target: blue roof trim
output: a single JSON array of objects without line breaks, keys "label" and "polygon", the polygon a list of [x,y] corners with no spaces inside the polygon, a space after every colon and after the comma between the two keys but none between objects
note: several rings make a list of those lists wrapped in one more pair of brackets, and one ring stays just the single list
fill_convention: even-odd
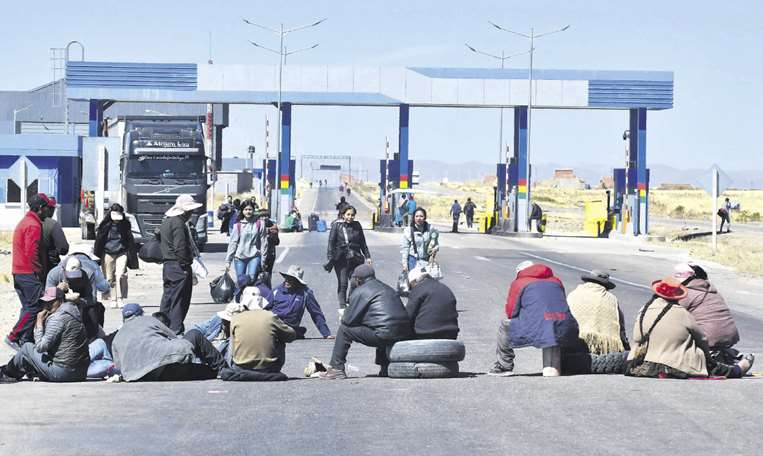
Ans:
[{"label": "blue roof trim", "polygon": [[56,156],[71,156],[75,157],[80,155],[81,145],[81,137],[73,135],[29,134],[18,134],[16,135],[0,135],[0,155]]},{"label": "blue roof trim", "polygon": [[193,91],[197,89],[198,72],[196,64],[136,63],[114,62],[81,62],[69,61],[66,68],[66,80],[68,88],[85,87],[114,88],[140,88],[174,90]]},{"label": "blue roof trim", "polygon": [[[620,80],[673,82],[673,72],[667,71],[636,71],[584,70],[546,69],[533,69],[533,80]],[[529,73],[528,69],[519,69],[509,68],[505,69],[477,68],[443,68],[421,67],[409,67],[408,69],[427,77],[441,79],[511,79],[524,80],[528,79]]]},{"label": "blue roof trim", "polygon": [[673,105],[673,82],[653,81],[613,80],[590,80],[588,86],[588,107],[603,108],[636,108],[659,109],[671,109]]}]

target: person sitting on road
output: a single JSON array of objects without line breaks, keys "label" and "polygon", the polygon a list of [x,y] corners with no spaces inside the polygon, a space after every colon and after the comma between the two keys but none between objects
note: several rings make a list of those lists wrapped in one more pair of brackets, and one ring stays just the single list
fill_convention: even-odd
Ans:
[{"label": "person sitting on road", "polygon": [[293,328],[285,323],[272,312],[260,309],[256,309],[233,315],[231,321],[231,363],[229,368],[224,368],[221,372],[221,379],[228,381],[266,381],[287,380],[286,376],[280,372],[285,362],[285,344],[294,341],[297,335]]},{"label": "person sitting on road", "polygon": [[407,272],[417,267],[424,267],[429,263],[434,261],[436,256],[439,251],[439,233],[437,229],[427,223],[427,213],[424,208],[420,207],[413,212],[413,221],[409,228],[404,228],[401,249],[401,258],[403,271]]},{"label": "person sitting on road", "polygon": [[695,264],[686,263],[675,266],[672,276],[687,288],[687,296],[679,301],[679,304],[690,312],[696,321],[700,329],[706,337],[711,355],[716,361],[731,364],[741,359],[739,352],[732,348],[740,339],[738,330],[730,310],[724,298],[709,281],[706,271],[700,266]]},{"label": "person sitting on road", "polygon": [[610,291],[617,286],[611,281],[608,273],[596,270],[582,274],[581,278],[583,282],[566,297],[571,312],[579,327],[579,339],[585,352],[599,355],[603,354],[626,351],[630,349],[626,332],[623,314],[619,306],[617,297]]},{"label": "person sitting on road", "polygon": [[105,309],[102,304],[97,301],[97,290],[104,294],[110,292],[111,286],[104,276],[99,265],[85,253],[74,253],[62,259],[61,263],[50,271],[46,280],[46,287],[61,287],[65,292],[70,290],[79,294],[79,300],[74,303],[78,306],[89,342],[103,334],[101,327],[103,326]]},{"label": "person sitting on road", "polygon": [[407,313],[396,291],[376,278],[374,270],[370,265],[364,264],[357,267],[352,274],[353,288],[350,297],[350,303],[343,315],[337,334],[330,363],[331,367],[327,371],[320,374],[321,379],[346,379],[345,366],[347,355],[353,341],[367,346],[376,348],[376,363],[382,367],[378,376],[387,376],[387,368],[389,364],[388,351],[395,342],[407,339],[411,333],[411,324]]},{"label": "person sitting on road", "polygon": [[233,316],[242,312],[248,311],[249,307],[244,304],[232,302],[226,305],[225,309],[216,313],[207,321],[194,325],[194,329],[200,331],[208,341],[212,343],[216,349],[220,352],[230,365],[230,323]]},{"label": "person sitting on road", "polygon": [[22,379],[25,374],[28,379],[40,378],[40,380],[54,382],[66,382],[81,381],[86,379],[89,362],[87,337],[80,313],[76,306],[70,302],[64,291],[55,287],[49,287],[40,299],[45,304],[45,308],[37,314],[34,330],[35,343],[25,342],[7,365],[0,367],[0,382],[13,382]]},{"label": "person sitting on road", "polygon": [[639,311],[633,331],[633,348],[628,357],[626,375],[640,377],[672,378],[709,377],[741,378],[753,366],[754,356],[750,354],[743,357],[741,361],[733,365],[717,362],[710,356],[707,339],[691,313],[678,303],[689,295],[686,287],[670,275],[662,280],[657,280],[652,283],[653,296]]},{"label": "person sitting on road", "polygon": [[515,353],[513,349],[528,346],[539,348],[565,347],[573,344],[577,341],[579,333],[577,322],[570,312],[561,280],[553,275],[552,269],[543,264],[534,264],[530,261],[524,261],[516,267],[517,277],[511,284],[505,307],[505,314],[498,331],[496,355],[497,361],[487,375],[500,376],[508,376],[513,375]]},{"label": "person sitting on road", "polygon": [[412,324],[415,339],[457,339],[459,331],[458,322],[457,301],[455,296],[450,289],[442,282],[432,279],[424,268],[414,268],[408,274],[410,293],[405,307]]},{"label": "person sitting on road", "polygon": [[[143,315],[140,305],[131,303],[122,308],[123,325],[115,337],[112,345],[114,361],[125,381],[168,381],[215,379],[219,370],[225,366],[225,360],[221,353],[196,329],[189,330],[180,338],[175,332],[155,318]],[[202,364],[193,363],[195,359],[200,359]]]},{"label": "person sitting on road", "polygon": [[286,272],[280,272],[284,279],[283,283],[276,287],[265,299],[269,302],[263,309],[271,311],[288,325],[294,329],[298,339],[303,339],[306,331],[305,327],[300,326],[305,310],[308,311],[316,327],[324,338],[332,338],[331,332],[326,323],[325,317],[316,299],[313,291],[309,288],[304,280],[304,270],[299,266],[291,265]]},{"label": "person sitting on road", "polygon": [[579,327],[579,337],[576,343],[562,349],[562,372],[566,375],[591,373],[591,354],[597,355],[618,354],[620,360],[624,361],[630,348],[627,337],[624,320],[624,316],[619,306],[617,297],[609,291],[617,286],[611,281],[608,273],[597,270],[584,273],[581,277],[582,283],[567,296],[567,301],[571,312]]}]

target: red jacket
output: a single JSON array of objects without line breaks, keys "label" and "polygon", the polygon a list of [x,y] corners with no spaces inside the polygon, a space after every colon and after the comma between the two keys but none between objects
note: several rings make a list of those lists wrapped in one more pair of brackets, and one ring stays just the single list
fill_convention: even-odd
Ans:
[{"label": "red jacket", "polygon": [[553,271],[547,266],[542,264],[535,264],[517,273],[516,279],[511,283],[505,307],[505,311],[508,318],[513,318],[517,315],[513,315],[516,308],[516,300],[521,294],[525,286],[534,281],[550,281],[555,282],[563,287],[562,283],[558,278],[553,275]]},{"label": "red jacket", "polygon": [[43,256],[45,250],[42,246],[42,221],[36,213],[29,211],[18,224],[14,231],[12,249],[12,274],[33,274],[42,275],[44,266]]}]

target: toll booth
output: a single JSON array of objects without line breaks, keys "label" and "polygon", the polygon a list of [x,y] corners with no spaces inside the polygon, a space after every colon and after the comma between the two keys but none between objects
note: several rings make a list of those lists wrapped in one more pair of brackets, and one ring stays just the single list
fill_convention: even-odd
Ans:
[{"label": "toll booth", "polygon": [[[629,224],[633,225],[632,234],[636,235],[641,232],[640,227],[641,224],[639,219],[642,213],[648,213],[649,190],[650,176],[650,169],[646,169],[646,183],[643,189],[637,189],[636,183],[638,178],[637,168],[633,167],[628,169],[628,188],[626,189],[626,168],[615,168],[613,171],[613,179],[614,183],[612,205],[612,210],[614,214],[616,225],[615,230],[625,234]],[[640,203],[646,205],[646,208],[639,208]],[[644,232],[648,232],[648,227],[644,226]]]},{"label": "toll booth", "polygon": [[495,193],[495,199],[496,225],[500,230],[513,232],[517,231],[516,206],[516,192],[519,176],[516,158],[510,158],[508,166],[504,163],[498,163],[496,167],[497,187]]}]

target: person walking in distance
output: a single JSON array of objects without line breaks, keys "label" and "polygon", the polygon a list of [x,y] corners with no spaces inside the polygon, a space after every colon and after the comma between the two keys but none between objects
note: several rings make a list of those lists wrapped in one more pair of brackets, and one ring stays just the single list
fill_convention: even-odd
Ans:
[{"label": "person walking in distance", "polygon": [[21,302],[21,309],[19,317],[11,332],[5,339],[5,343],[16,351],[25,343],[34,341],[34,327],[37,315],[41,310],[40,299],[44,291],[43,284],[45,279],[43,275],[47,269],[47,253],[44,248],[42,236],[42,223],[47,214],[46,208],[47,202],[39,195],[33,195],[28,201],[29,210],[14,230],[12,246],[12,271],[15,290]]},{"label": "person walking in distance", "polygon": [[266,271],[266,272],[271,275],[276,257],[276,247],[280,244],[279,231],[279,227],[270,217],[270,212],[266,209],[259,211],[260,220],[264,223],[267,230],[267,253],[262,264],[262,270]]},{"label": "person walking in distance", "polygon": [[230,269],[231,263],[233,263],[237,283],[243,276],[247,276],[253,281],[262,269],[262,265],[267,262],[268,242],[267,228],[265,222],[257,217],[253,200],[247,200],[242,203],[238,220],[234,223],[226,257],[226,271]]},{"label": "person walking in distance", "polygon": [[474,213],[476,208],[476,204],[472,202],[471,198],[469,197],[466,202],[463,208],[465,215],[468,229],[473,227]]},{"label": "person walking in distance", "polygon": [[125,218],[124,209],[121,205],[115,203],[111,206],[96,230],[96,238],[93,253],[102,260],[101,266],[104,274],[110,285],[110,291],[103,294],[102,299],[111,301],[111,308],[121,308],[128,295],[128,279],[127,268],[138,269],[137,251],[130,221]]},{"label": "person walking in distance", "polygon": [[166,217],[162,222],[160,229],[160,243],[163,260],[163,293],[159,310],[170,318],[170,327],[177,335],[184,332],[184,320],[189,308],[192,294],[193,276],[191,265],[198,252],[191,235],[188,223],[193,211],[203,205],[193,200],[192,195],[184,194],[177,197],[175,205],[165,213]]},{"label": "person walking in distance", "polygon": [[340,314],[347,305],[347,291],[349,278],[355,268],[365,262],[371,264],[370,253],[367,246],[362,227],[359,222],[355,221],[356,209],[352,206],[348,206],[341,215],[340,220],[333,224],[330,231],[327,252],[328,262],[323,266],[329,273],[333,267],[337,278],[337,295]]},{"label": "person walking in distance", "polygon": [[427,213],[424,208],[420,207],[416,209],[411,226],[404,228],[401,246],[401,254],[402,268],[406,273],[418,267],[424,267],[434,260],[439,250],[439,233],[436,228],[427,223]]},{"label": "person walking in distance", "polygon": [[462,211],[462,208],[458,201],[459,200],[455,200],[451,207],[450,212],[453,220],[452,231],[450,232],[457,233],[458,231],[458,225],[460,220],[460,216]]}]

